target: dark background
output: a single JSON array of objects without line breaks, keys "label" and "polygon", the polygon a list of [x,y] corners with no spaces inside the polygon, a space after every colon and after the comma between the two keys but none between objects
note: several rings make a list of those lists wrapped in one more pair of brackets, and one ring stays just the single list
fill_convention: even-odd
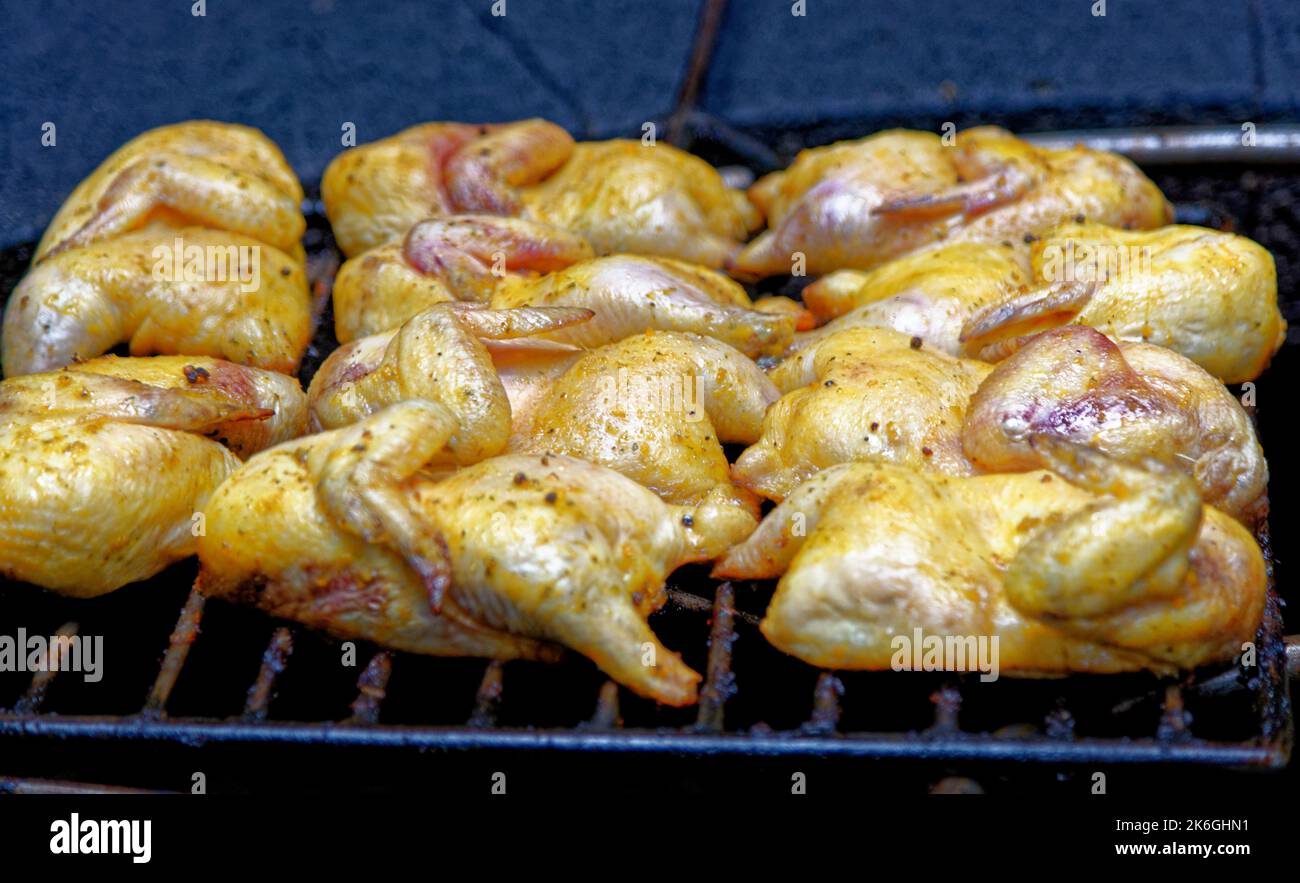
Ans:
[{"label": "dark background", "polygon": [[[671,113],[682,85],[702,0],[506,0],[506,16],[491,16],[492,0],[207,0],[205,17],[192,16],[192,0],[0,0],[0,246],[37,237],[69,190],[111,151],[136,133],[164,123],[203,117],[254,124],[278,143],[305,182],[315,179],[340,148],[340,125],[354,121],[359,142],[374,140],[416,122],[437,119],[492,121],[537,115],[556,120],[581,138],[639,134],[641,125]],[[791,16],[791,0],[730,0],[698,107],[779,149],[901,122],[931,128],[943,123],[1001,122],[1022,129],[1167,122],[1234,123],[1296,118],[1300,99],[1300,5],[1292,0],[1106,0],[1106,16],[1092,16],[1093,0],[806,0],[806,17]],[[41,125],[57,125],[57,147],[41,147]]]}]

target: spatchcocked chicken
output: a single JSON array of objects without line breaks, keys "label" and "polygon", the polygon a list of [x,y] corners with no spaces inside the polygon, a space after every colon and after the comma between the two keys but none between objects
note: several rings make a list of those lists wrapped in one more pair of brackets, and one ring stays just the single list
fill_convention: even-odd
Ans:
[{"label": "spatchcocked chicken", "polygon": [[300,238],[306,224],[300,210],[302,189],[276,146],[257,130],[223,123],[188,122],[149,131],[118,150],[72,192],[41,240],[31,270],[8,299],[0,351],[6,376],[46,371],[100,355],[120,343],[128,343],[132,355],[170,354],[207,355],[282,372],[295,371],[311,334],[311,312]]},{"label": "spatchcocked chicken", "polygon": [[748,278],[801,271],[817,275],[843,269],[872,269],[883,262],[939,241],[991,243],[1016,242],[1076,217],[1127,229],[1146,229],[1170,223],[1173,211],[1158,189],[1131,163],[1120,156],[1079,147],[1063,150],[1039,149],[996,127],[980,127],[957,133],[951,148],[933,133],[897,130],[801,152],[789,169],[767,175],[750,187],[749,196],[768,219],[769,229],[751,242],[729,267]]},{"label": "spatchcocked chicken", "polygon": [[1055,471],[956,477],[879,463],[844,464],[816,474],[773,510],[749,539],[734,548],[715,566],[715,576],[746,579],[781,577],[761,629],[775,646],[812,664],[833,669],[889,669],[897,651],[895,635],[998,639],[998,664],[1003,673],[1046,674],[1148,670],[1167,673],[1234,658],[1255,636],[1266,598],[1265,562],[1253,538],[1235,519],[1201,502],[1195,482],[1186,474],[1153,462],[1139,468],[1057,439],[1034,440]]},{"label": "spatchcocked chicken", "polygon": [[400,244],[393,243],[351,259],[341,268],[334,294],[336,334],[342,342],[392,329],[428,306],[454,300],[488,304],[497,309],[525,306],[558,306],[591,309],[595,314],[591,320],[543,336],[549,339],[593,348],[648,329],[696,332],[714,337],[753,355],[787,348],[800,321],[797,311],[760,309],[740,285],[720,274],[694,264],[663,258],[621,255],[590,259],[590,248],[567,231],[534,222],[484,216],[424,220],[413,227]]},{"label": "spatchcocked chicken", "polygon": [[346,636],[370,639],[394,648],[437,655],[481,655],[502,658],[549,658],[560,643],[590,657],[613,678],[641,694],[675,706],[694,703],[699,676],[657,640],[646,617],[664,603],[665,576],[684,563],[713,559],[742,538],[750,526],[708,502],[694,508],[669,504],[635,482],[605,467],[558,455],[519,454],[494,457],[436,479],[420,471],[452,438],[458,423],[449,410],[436,402],[408,401],[391,406],[351,426],[291,442],[256,456],[220,487],[207,506],[207,532],[199,538],[200,586],[207,594],[252,602],[271,612]]},{"label": "spatchcocked chicken", "polygon": [[429,462],[472,463],[505,451],[569,455],[609,467],[639,482],[672,504],[697,505],[706,498],[737,509],[737,518],[757,525],[758,499],[732,485],[723,443],[751,443],[758,439],[765,411],[778,395],[776,387],[755,363],[730,346],[704,336],[674,332],[647,332],[589,351],[527,336],[588,319],[590,312],[567,307],[525,307],[502,310],[476,309],[464,304],[442,304],[419,314],[397,330],[344,345],[325,362],[308,391],[315,426],[337,429],[398,402],[417,398],[442,404],[458,424],[445,449]]},{"label": "spatchcocked chicken", "polygon": [[295,378],[201,357],[162,357],[155,359],[121,359],[109,357],[55,372],[20,376],[0,382],[0,574],[78,597],[92,597],[148,577],[195,552],[203,507],[212,491],[239,465],[239,457],[297,436],[306,423],[305,398]]},{"label": "spatchcocked chicken", "polygon": [[430,123],[416,126],[385,139],[345,151],[326,170],[321,192],[341,249],[351,258],[404,235],[414,224],[429,217],[463,213],[482,213],[513,216],[560,227],[590,243],[597,254],[632,253],[678,258],[711,267],[722,267],[762,218],[741,192],[729,189],[715,170],[703,160],[665,144],[619,141],[575,143],[564,129],[541,119],[502,124]]}]

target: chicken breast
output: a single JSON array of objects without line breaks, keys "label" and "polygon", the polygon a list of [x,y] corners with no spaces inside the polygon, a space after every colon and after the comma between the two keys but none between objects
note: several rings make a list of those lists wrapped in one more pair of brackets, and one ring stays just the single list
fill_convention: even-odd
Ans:
[{"label": "chicken breast", "polygon": [[731,470],[736,484],[778,501],[820,470],[837,464],[859,461],[883,462],[961,476],[974,471],[961,448],[961,431],[971,397],[992,368],[986,364],[930,350],[920,340],[887,329],[863,328],[840,331],[786,359],[770,375],[785,394],[765,413],[761,437],[740,455]]}]

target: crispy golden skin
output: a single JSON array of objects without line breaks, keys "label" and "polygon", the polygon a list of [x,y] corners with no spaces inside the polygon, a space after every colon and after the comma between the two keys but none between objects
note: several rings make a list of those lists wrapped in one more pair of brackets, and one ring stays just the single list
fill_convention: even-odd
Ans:
[{"label": "crispy golden skin", "polygon": [[614,471],[568,457],[513,454],[486,460],[438,480],[419,471],[455,432],[456,418],[440,403],[407,400],[351,426],[290,442],[254,457],[219,489],[207,506],[207,534],[200,538],[201,587],[207,594],[257,602],[264,609],[344,636],[370,639],[397,649],[439,655],[548,658],[557,642],[589,656],[612,677],[641,694],[675,706],[695,701],[698,676],[658,642],[645,618],[664,602],[664,577],[683,563],[712,559],[737,540],[732,516],[707,504],[692,508],[671,505]]},{"label": "crispy golden skin", "polygon": [[800,254],[805,272],[819,274],[845,269],[872,269],[883,262],[938,241],[998,243],[1037,234],[1077,216],[1114,226],[1145,229],[1171,221],[1172,209],[1154,185],[1125,158],[1080,147],[1064,150],[1041,150],[995,127],[981,127],[957,133],[955,147],[945,148],[937,134],[897,130],[801,152],[789,169],[760,178],[748,194],[768,218],[770,228],[747,246],[729,268],[749,278],[790,272]]},{"label": "crispy golden skin", "polygon": [[757,524],[757,499],[732,485],[722,443],[751,443],[758,438],[765,411],[778,397],[776,387],[750,359],[727,345],[699,335],[670,332],[648,332],[600,348],[576,359],[537,400],[535,406],[517,416],[512,450],[570,455],[609,467],[637,481],[671,503],[693,506],[710,497],[720,506],[736,506],[738,523],[748,518],[750,530]]},{"label": "crispy golden skin", "polygon": [[227,440],[232,449],[246,454],[297,434],[305,420],[305,404],[295,379],[201,357],[188,359],[102,359],[71,369],[10,379],[0,383],[0,574],[78,597],[91,597],[150,576],[195,552],[196,517],[217,485],[239,465],[237,457],[212,438]]},{"label": "crispy golden skin", "polygon": [[591,259],[591,248],[574,234],[537,222],[480,215],[466,215],[425,221],[414,226],[400,243],[392,243],[345,262],[334,290],[336,334],[344,342],[390,330],[428,307],[453,300],[486,304],[498,310],[528,306],[559,306],[593,310],[593,320],[541,335],[545,339],[592,348],[652,329],[701,333],[719,339],[751,355],[781,351],[788,347],[805,314],[785,298],[754,303],[740,285],[722,274],[694,264],[663,258],[622,255]]},{"label": "crispy golden skin", "polygon": [[1027,441],[1036,434],[1050,433],[1127,461],[1159,460],[1194,477],[1206,502],[1250,524],[1267,512],[1268,468],[1248,415],[1228,389],[1188,359],[1160,347],[1137,343],[1116,344],[1096,330],[1080,326],[1067,326],[1034,336],[1023,348],[999,364],[974,394],[962,433],[962,445],[971,462],[983,471],[1004,472],[1046,468],[1050,462]]},{"label": "crispy golden skin", "polygon": [[775,646],[814,665],[836,669],[887,669],[897,649],[892,639],[917,629],[940,638],[998,637],[1000,672],[1012,674],[1104,673],[1148,669],[1162,674],[1232,659],[1257,633],[1266,594],[1265,562],[1253,538],[1239,523],[1215,508],[1202,505],[1195,484],[1185,475],[1151,463],[1152,473],[1107,459],[1103,454],[1045,441],[1062,476],[1043,471],[961,478],[873,463],[847,464],[818,473],[768,515],[758,530],[717,564],[714,575],[730,578],[781,578],[761,629]]},{"label": "crispy golden skin", "polygon": [[34,259],[38,263],[54,253],[112,239],[135,230],[198,226],[240,234],[302,259],[300,240],[306,225],[300,210],[303,189],[277,146],[260,131],[241,125],[209,121],[192,121],[151,129],[122,146],[75,188],[44,233]]},{"label": "crispy golden skin", "polygon": [[[134,356],[178,353],[211,356],[255,367],[289,373],[295,372],[311,336],[312,313],[304,266],[279,250],[235,233],[191,227],[167,232],[141,231],[51,255],[32,269],[13,291],[6,309],[3,328],[3,366],[6,377],[51,370],[99,355],[125,341]],[[207,279],[206,271],[191,278],[155,274],[156,248],[174,250],[178,238],[186,248],[231,250],[231,270]],[[245,249],[258,249],[255,265]]]},{"label": "crispy golden skin", "polygon": [[1070,223],[1051,231],[1031,249],[1035,287],[983,308],[968,320],[962,334],[967,353],[1005,353],[1027,334],[1068,322],[1090,326],[1117,340],[1157,344],[1184,355],[1224,382],[1235,383],[1257,378],[1285,339],[1286,325],[1278,308],[1276,272],[1272,256],[1263,247],[1244,237],[1192,226],[1172,226],[1150,231],[1126,231],[1091,223]]},{"label": "crispy golden skin", "polygon": [[577,143],[569,160],[552,175],[520,193],[524,216],[568,230],[588,240],[598,255],[629,253],[673,258],[719,269],[739,251],[742,241],[761,224],[761,215],[741,192],[727,187],[715,169],[702,159],[663,143],[647,146],[637,141],[615,140]]},{"label": "crispy golden skin", "polygon": [[818,329],[797,334],[793,346],[795,351],[848,327],[882,327],[922,338],[927,347],[955,356],[964,354],[960,339],[964,324],[982,309],[1027,291],[1031,281],[1028,247],[999,243],[959,243],[922,249],[887,262],[871,271],[843,270],[826,275],[803,290],[803,302],[822,324]]},{"label": "crispy golden skin", "polygon": [[104,353],[120,343],[129,343],[131,355],[199,354],[289,373],[295,371],[310,337],[312,315],[304,267],[302,189],[277,147],[256,129],[223,123],[195,121],[151,129],[117,150],[72,192],[43,236],[32,268],[11,296],[6,309],[0,353],[6,376],[51,370]]},{"label": "crispy golden skin", "polygon": [[888,329],[860,328],[838,332],[786,359],[770,375],[784,394],[765,414],[761,437],[741,454],[731,470],[736,483],[770,499],[781,500],[817,471],[841,463],[860,461],[884,462],[960,476],[974,471],[961,450],[961,431],[969,400],[991,369],[987,364],[931,351],[916,339]]},{"label": "crispy golden skin", "polygon": [[564,129],[544,120],[532,119],[512,123],[480,126],[457,123],[432,123],[415,126],[391,137],[346,151],[332,162],[322,181],[323,199],[341,249],[351,258],[404,235],[418,221],[434,216],[476,212],[519,217],[561,227],[589,241],[599,254],[626,252],[675,257],[719,268],[762,219],[742,194],[727,187],[714,169],[698,158],[663,143],[649,146],[627,140],[576,144]]}]

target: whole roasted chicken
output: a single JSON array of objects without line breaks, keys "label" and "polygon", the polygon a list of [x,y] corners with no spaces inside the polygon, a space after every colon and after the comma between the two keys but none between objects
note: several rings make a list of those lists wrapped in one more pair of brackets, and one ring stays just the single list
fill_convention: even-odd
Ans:
[{"label": "whole roasted chicken", "polygon": [[575,143],[565,130],[545,120],[533,119],[504,124],[427,123],[343,153],[327,168],[321,190],[339,245],[350,258],[391,241],[425,218],[461,213],[484,213],[519,217],[560,227],[589,242],[599,255],[622,252],[673,257],[719,268],[762,219],[744,195],[727,187],[716,171],[703,160],[667,145],[625,141]]},{"label": "whole roasted chicken", "polygon": [[74,190],[42,237],[32,268],[7,301],[0,354],[6,376],[46,371],[102,354],[120,343],[128,343],[132,355],[169,354],[205,355],[284,372],[295,371],[311,334],[311,311],[300,240],[305,224],[299,208],[303,191],[277,148],[256,129],[213,122],[189,122],[152,130],[125,144]]},{"label": "whole roasted chicken", "polygon": [[121,359],[108,357],[56,372],[21,376],[0,382],[0,574],[78,597],[92,597],[148,577],[196,551],[196,535],[203,531],[203,509],[214,488],[240,465],[238,457],[296,436],[306,425],[306,402],[295,378],[203,357],[160,357],[156,359]]},{"label": "whole roasted chicken", "polygon": [[996,127],[981,127],[959,132],[950,148],[936,134],[897,130],[801,152],[789,169],[765,176],[750,188],[749,197],[768,218],[769,229],[748,245],[728,267],[739,275],[753,277],[804,272],[817,275],[843,269],[872,269],[883,262],[939,241],[989,243],[1012,242],[1043,232],[1072,218],[1082,218],[1117,227],[1143,229],[1160,226],[1172,220],[1172,209],[1156,187],[1125,158],[1081,147],[1064,150],[1039,149]]},{"label": "whole roasted chicken", "polygon": [[[1035,441],[1055,471],[956,477],[879,463],[847,464],[827,469],[804,483],[764,519],[758,530],[715,565],[715,576],[747,579],[781,577],[761,628],[773,645],[811,664],[832,669],[889,669],[897,657],[899,635],[909,639],[917,630],[944,641],[996,640],[999,670],[1013,675],[1147,670],[1165,674],[1234,658],[1257,634],[1266,595],[1265,561],[1253,538],[1234,518],[1202,503],[1196,483],[1183,472],[1152,462],[1141,468],[1066,442],[1043,438]],[[941,667],[974,669],[970,659],[944,659]]]},{"label": "whole roasted chicken", "polygon": [[808,346],[778,365],[770,375],[784,394],[764,415],[761,437],[741,454],[731,470],[736,483],[774,501],[783,499],[818,471],[842,463],[860,461],[882,462],[955,475],[970,474],[973,470],[962,450],[961,433],[969,400],[991,369],[987,364],[930,350],[921,340],[887,329],[866,327],[841,331]]},{"label": "whole roasted chicken", "polygon": [[693,703],[699,677],[658,641],[646,617],[664,602],[664,578],[681,564],[712,559],[739,540],[734,515],[706,503],[693,508],[668,504],[635,482],[607,468],[564,456],[524,454],[493,457],[440,478],[421,471],[453,437],[459,422],[444,405],[423,400],[398,403],[348,427],[293,441],[256,456],[221,486],[207,506],[207,533],[199,538],[200,586],[206,594],[253,602],[263,609],[347,637],[369,639],[397,649],[436,655],[475,655],[502,658],[550,658],[559,643],[588,656],[613,678],[641,694],[673,706]]}]

